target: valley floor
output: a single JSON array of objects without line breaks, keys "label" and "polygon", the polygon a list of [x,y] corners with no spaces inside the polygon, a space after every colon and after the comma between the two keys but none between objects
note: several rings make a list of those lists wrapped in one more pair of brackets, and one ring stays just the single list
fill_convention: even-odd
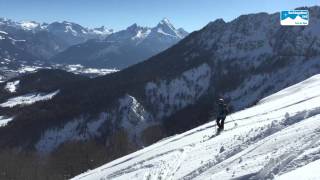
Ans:
[{"label": "valley floor", "polygon": [[165,180],[172,179],[236,179],[240,180],[249,179],[320,179],[320,173],[316,171],[320,169],[320,74],[281,91],[262,100],[255,106],[233,114],[227,117],[224,131],[218,136],[214,120],[208,123],[187,132],[167,138],[141,150],[111,162],[94,170],[89,171],[74,178],[74,180],[135,179],[139,180],[146,179],[161,179]]}]

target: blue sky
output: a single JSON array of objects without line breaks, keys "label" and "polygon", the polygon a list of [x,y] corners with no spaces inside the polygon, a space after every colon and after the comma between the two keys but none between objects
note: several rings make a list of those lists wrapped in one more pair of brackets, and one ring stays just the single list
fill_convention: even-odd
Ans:
[{"label": "blue sky", "polygon": [[165,17],[169,18],[176,27],[182,27],[189,31],[200,29],[209,22],[218,18],[222,18],[227,21],[231,20],[242,14],[258,12],[267,12],[271,13],[283,10],[288,10],[303,6],[320,5],[320,0],[0,0],[0,16],[19,21],[24,20],[34,20],[39,22],[70,21],[75,22],[87,27],[97,27],[102,25],[117,30],[123,29],[134,23],[144,26],[155,26],[159,21]]}]

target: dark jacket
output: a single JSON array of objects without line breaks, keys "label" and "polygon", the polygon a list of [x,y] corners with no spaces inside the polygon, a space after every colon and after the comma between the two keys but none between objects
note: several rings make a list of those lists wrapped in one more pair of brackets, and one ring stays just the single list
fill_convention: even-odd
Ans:
[{"label": "dark jacket", "polygon": [[218,105],[217,112],[217,117],[220,118],[225,118],[229,112],[227,105],[223,103],[219,103]]}]

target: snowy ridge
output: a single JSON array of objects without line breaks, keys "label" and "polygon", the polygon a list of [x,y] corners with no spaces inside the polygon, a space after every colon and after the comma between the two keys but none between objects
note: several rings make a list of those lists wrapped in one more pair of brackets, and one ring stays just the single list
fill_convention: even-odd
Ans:
[{"label": "snowy ridge", "polygon": [[[319,169],[320,149],[320,104],[320,74],[296,85],[292,86],[264,99],[257,105],[242,111],[233,114],[227,117],[224,132],[217,136],[215,122],[211,122],[181,134],[165,139],[146,148],[111,162],[94,170],[89,171],[74,178],[78,180],[115,179],[217,179],[275,179],[289,179],[293,177],[306,177],[303,173],[307,172],[308,168]],[[310,177],[320,179],[320,174],[310,173]]]},{"label": "snowy ridge", "polygon": [[99,28],[90,29],[89,32],[95,34],[105,35],[109,35],[113,33],[114,31],[111,29],[107,29],[107,28],[103,26]]},{"label": "snowy ridge", "polygon": [[20,23],[21,28],[25,30],[33,30],[41,26],[40,25],[40,24],[36,22],[32,21],[24,21]]},{"label": "snowy ridge", "polygon": [[0,34],[3,34],[8,35],[8,33],[3,31],[0,31]]},{"label": "snowy ridge", "polygon": [[0,107],[9,107],[11,108],[20,105],[29,105],[35,103],[39,101],[43,101],[52,99],[55,95],[59,93],[59,90],[56,91],[48,94],[38,93],[32,93],[16,97],[8,99],[7,101],[1,104],[0,103]]},{"label": "snowy ridge", "polygon": [[22,74],[27,73],[31,73],[35,72],[40,69],[45,68],[50,68],[48,67],[33,66],[22,65],[21,66],[17,71],[18,72]]},{"label": "snowy ridge", "polygon": [[56,65],[57,68],[60,68],[65,70],[69,72],[71,72],[77,74],[87,74],[91,75],[92,74],[98,76],[100,76],[116,72],[120,71],[116,69],[108,69],[100,68],[102,69],[94,68],[87,68],[79,64],[72,64],[70,65],[63,66],[59,65]]},{"label": "snowy ridge", "polygon": [[[98,68],[123,69],[149,58],[172,46],[188,35],[188,33],[182,29],[176,29],[170,24],[161,21],[156,27],[143,27],[136,24],[136,23],[126,28],[126,29],[114,32],[104,38],[95,38],[95,40],[85,41],[85,42],[73,44],[73,46],[58,54],[50,59],[51,62],[62,64],[80,64],[89,67]],[[80,51],[83,55],[79,56]]]},{"label": "snowy ridge", "polygon": [[[5,67],[0,68],[2,73],[4,73],[4,76],[0,75],[0,82],[5,82],[5,81],[18,76],[36,72],[41,69],[59,69],[76,74],[85,75],[85,76],[94,77],[106,75],[112,73],[120,71],[117,69],[95,68],[91,68],[83,66],[79,64],[77,64],[65,65],[61,64],[43,65],[44,64],[28,65],[22,64],[16,69],[12,69]],[[18,88],[19,83],[15,86],[14,86],[13,82],[8,82],[6,90],[12,93],[14,93],[10,91],[15,87]],[[4,64],[8,63],[8,64],[12,61],[13,63],[13,60],[8,59],[4,59],[4,61],[0,62],[0,64]],[[10,86],[10,90],[8,89]]]},{"label": "snowy ridge", "polygon": [[159,22],[158,25],[152,28],[148,27],[142,27],[135,24],[132,25],[125,30],[120,31],[113,34],[112,40],[123,40],[126,36],[130,37],[127,39],[129,39],[136,42],[136,45],[138,45],[144,41],[153,40],[151,39],[156,39],[164,41],[175,41],[178,39],[183,39],[188,33],[184,30],[181,28],[177,30],[170,22],[167,18],[165,18]]},{"label": "snowy ridge", "polygon": [[161,20],[157,27],[155,27],[156,31],[161,34],[168,36],[175,37],[183,39],[185,35],[182,33],[180,32],[185,30],[181,29],[180,30],[180,31],[175,28],[174,27],[171,23],[168,18],[163,18],[165,19]]}]

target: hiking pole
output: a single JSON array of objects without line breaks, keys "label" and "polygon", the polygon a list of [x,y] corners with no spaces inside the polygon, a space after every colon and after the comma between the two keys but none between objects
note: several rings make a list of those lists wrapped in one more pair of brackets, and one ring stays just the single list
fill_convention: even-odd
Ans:
[{"label": "hiking pole", "polygon": [[235,127],[239,126],[238,125],[234,120],[231,115],[229,115],[232,121],[230,122],[234,122]]}]

